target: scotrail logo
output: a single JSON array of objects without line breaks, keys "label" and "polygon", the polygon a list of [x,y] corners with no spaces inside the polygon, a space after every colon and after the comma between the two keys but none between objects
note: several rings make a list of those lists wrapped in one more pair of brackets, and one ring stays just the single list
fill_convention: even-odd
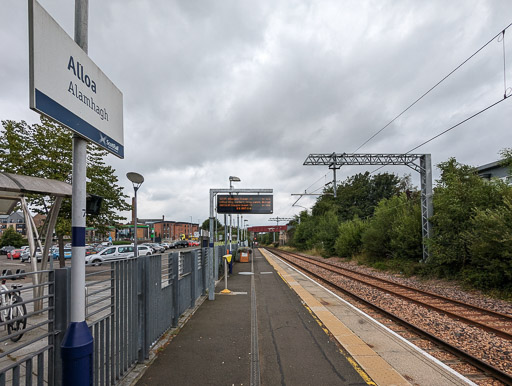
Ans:
[{"label": "scotrail logo", "polygon": [[103,144],[103,146],[108,148],[116,152],[117,153],[119,153],[119,146],[116,144],[108,140],[107,136],[103,136],[100,132],[100,138],[99,143],[102,144]]}]

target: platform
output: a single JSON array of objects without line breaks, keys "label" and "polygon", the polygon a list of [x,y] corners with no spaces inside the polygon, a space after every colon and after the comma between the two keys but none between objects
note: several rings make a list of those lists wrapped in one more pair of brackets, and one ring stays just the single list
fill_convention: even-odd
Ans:
[{"label": "platform", "polygon": [[157,356],[137,380],[137,385],[364,385],[441,385],[453,385],[472,384],[469,381],[413,346],[274,256],[265,252],[266,257],[256,249],[251,263],[236,263],[228,281],[229,295],[219,293],[224,289],[224,280],[217,284],[215,301],[205,300],[180,331],[168,344],[159,348]]}]

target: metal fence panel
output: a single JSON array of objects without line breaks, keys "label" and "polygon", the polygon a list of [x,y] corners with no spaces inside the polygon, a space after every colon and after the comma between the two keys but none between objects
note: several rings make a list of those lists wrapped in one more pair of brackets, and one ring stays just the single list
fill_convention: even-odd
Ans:
[{"label": "metal fence panel", "polygon": [[[86,270],[86,319],[94,339],[93,374],[94,385],[114,385],[138,362],[147,359],[151,346],[172,326],[177,326],[179,316],[195,304],[200,296],[206,294],[208,275],[207,248],[190,252],[145,256],[117,261]],[[24,276],[38,275],[43,278],[38,285],[24,284],[21,290],[24,304],[27,309],[27,327],[21,340],[15,343],[10,341],[11,336],[1,330],[6,327],[6,322],[0,322],[0,342],[4,351],[0,353],[0,385],[39,384],[61,385],[62,363],[60,356],[60,345],[69,323],[70,285],[70,268],[49,271],[24,274]],[[32,353],[19,360],[15,359],[20,349]],[[6,278],[19,280],[21,276],[11,275]],[[8,308],[0,306],[0,312]],[[181,259],[182,273],[179,268]]]}]

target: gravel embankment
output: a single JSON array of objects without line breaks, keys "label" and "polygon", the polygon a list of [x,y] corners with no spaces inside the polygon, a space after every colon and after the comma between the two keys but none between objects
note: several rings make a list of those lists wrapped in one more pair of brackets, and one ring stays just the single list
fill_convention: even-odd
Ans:
[{"label": "gravel embankment", "polygon": [[[339,285],[378,306],[438,337],[505,372],[512,375],[512,341],[505,339],[458,321],[441,313],[427,309],[412,303],[346,278],[336,277],[334,273],[329,273],[330,277]],[[426,281],[413,278],[407,278],[379,271],[350,262],[344,262],[337,258],[317,260],[334,262],[341,267],[368,274],[413,287],[502,313],[512,315],[512,303],[487,297],[477,292],[469,292],[465,291],[455,284],[439,280],[432,280]],[[325,272],[320,268],[308,264],[316,273]],[[455,368],[459,371],[465,372],[470,370]]]}]

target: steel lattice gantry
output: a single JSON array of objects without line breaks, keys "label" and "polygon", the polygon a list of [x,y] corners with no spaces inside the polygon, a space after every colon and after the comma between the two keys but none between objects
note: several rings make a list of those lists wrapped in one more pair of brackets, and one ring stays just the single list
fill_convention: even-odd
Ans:
[{"label": "steel lattice gantry", "polygon": [[427,242],[431,233],[431,225],[429,219],[433,214],[432,191],[432,177],[431,154],[358,154],[336,153],[330,153],[328,154],[310,154],[304,162],[304,165],[326,165],[333,170],[334,195],[336,196],[336,169],[340,168],[344,165],[405,165],[420,173],[421,187],[421,204],[422,226],[423,250],[423,262],[427,261],[429,257],[429,252]]}]

